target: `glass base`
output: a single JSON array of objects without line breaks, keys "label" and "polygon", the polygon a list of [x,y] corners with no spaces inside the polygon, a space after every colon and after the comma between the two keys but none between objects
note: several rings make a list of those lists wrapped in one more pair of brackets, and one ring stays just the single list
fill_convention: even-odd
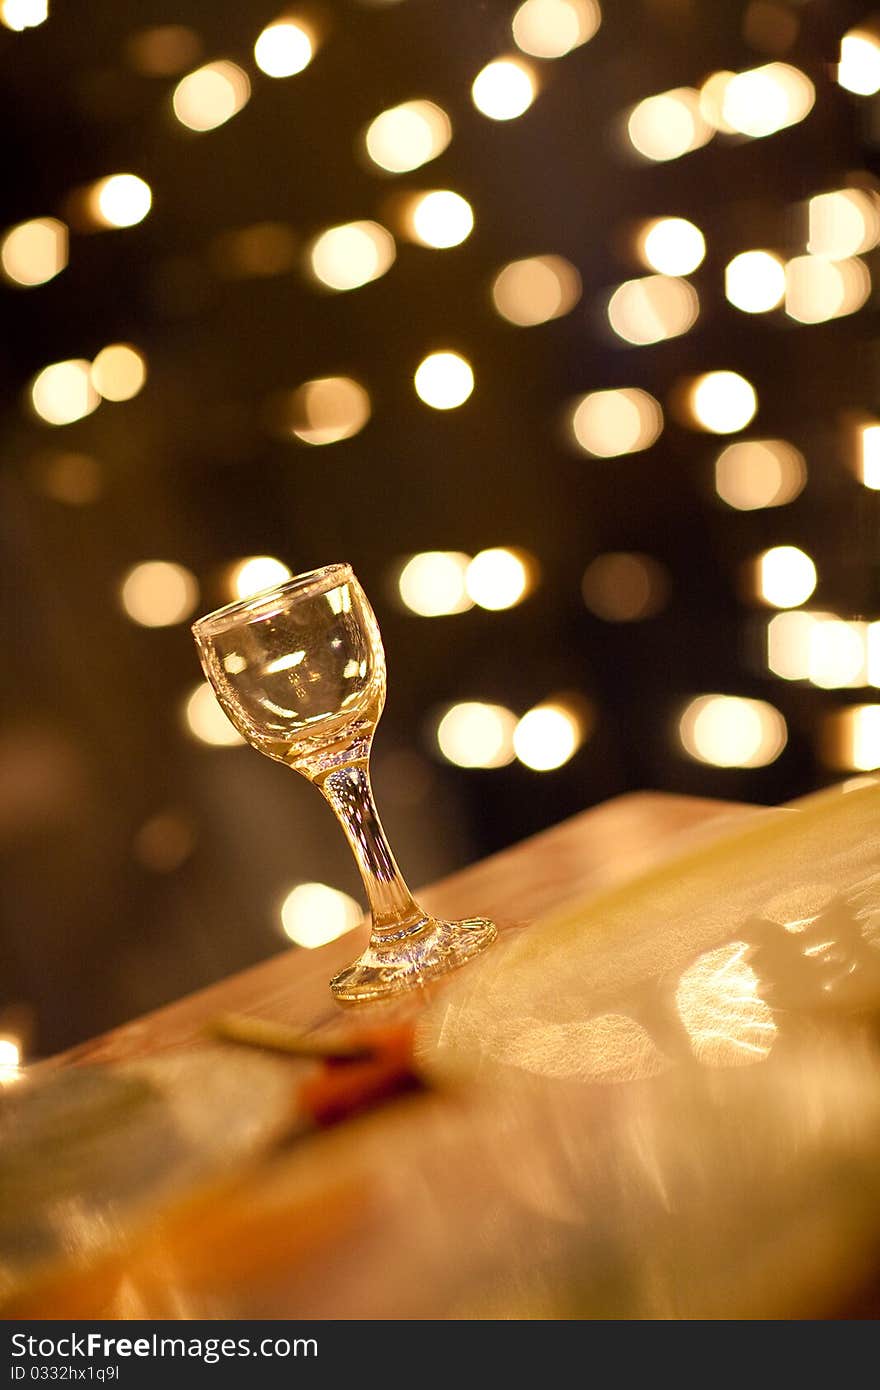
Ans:
[{"label": "glass base", "polygon": [[458,967],[490,945],[497,938],[497,929],[489,919],[476,918],[453,922],[429,918],[395,939],[373,939],[358,960],[338,973],[331,981],[330,988],[337,1000],[350,1003],[377,1000],[400,994]]}]

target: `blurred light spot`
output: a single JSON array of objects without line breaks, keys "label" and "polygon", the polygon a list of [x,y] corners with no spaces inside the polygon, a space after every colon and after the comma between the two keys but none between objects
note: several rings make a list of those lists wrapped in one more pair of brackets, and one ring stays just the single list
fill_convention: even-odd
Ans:
[{"label": "blurred light spot", "polygon": [[706,252],[706,246],[703,234],[697,226],[686,219],[678,217],[654,218],[643,225],[637,237],[637,250],[640,258],[647,267],[667,276],[682,276],[690,274],[702,263]]},{"label": "blurred light spot", "polygon": [[47,496],[58,502],[73,506],[87,505],[96,501],[101,495],[103,483],[101,468],[96,460],[89,455],[78,453],[59,453],[38,461],[33,471],[33,480],[36,487]]},{"label": "blurred light spot", "polygon": [[132,398],[140,391],[145,383],[147,374],[146,363],[142,354],[129,344],[112,344],[100,351],[92,363],[91,372],[92,384],[104,399],[114,402],[121,402]]},{"label": "blurred light spot", "polygon": [[809,634],[809,647],[808,680],[819,688],[829,689],[864,685],[866,680],[866,663],[867,623],[828,617],[814,622]]},{"label": "blurred light spot", "polygon": [[880,686],[880,621],[875,621],[867,624],[866,639],[866,683],[875,686]]},{"label": "blurred light spot", "polygon": [[743,18],[743,36],[748,44],[759,51],[778,53],[787,51],[797,39],[799,28],[799,17],[783,3],[773,3],[769,0],[750,0]]},{"label": "blurred light spot", "polygon": [[64,223],[54,218],[48,217],[28,221],[8,229],[0,243],[0,265],[6,278],[11,282],[24,286],[33,286],[49,282],[68,265],[68,229]]},{"label": "blurred light spot", "polygon": [[722,104],[723,119],[734,131],[755,138],[769,136],[804,119],[812,109],[815,99],[815,88],[806,74],[786,63],[774,62],[763,66],[734,74],[725,85]]},{"label": "blurred light spot", "polygon": [[731,433],[744,428],[754,417],[758,405],[756,393],[751,383],[736,372],[722,370],[707,373],[697,378],[691,385],[689,396],[690,411],[695,423],[706,431],[714,433]]},{"label": "blurred light spot", "polygon": [[398,591],[405,606],[413,612],[425,618],[463,612],[472,607],[472,601],[467,592],[466,577],[471,557],[460,552],[446,551],[429,551],[413,555],[403,566],[398,579]]},{"label": "blurred light spot", "polygon": [[810,612],[799,610],[791,610],[776,614],[769,622],[767,629],[767,667],[774,675],[787,680],[806,680],[809,676],[812,635],[818,622],[832,618],[831,614]]},{"label": "blurred light spot", "polygon": [[354,436],[366,425],[371,415],[370,399],[366,390],[355,380],[345,377],[326,377],[306,382],[284,398],[276,410],[277,418],[286,431],[308,444],[318,446],[335,443]]},{"label": "blurred light spot", "polygon": [[751,949],[749,943],[734,941],[703,954],[681,974],[675,993],[675,1004],[682,1022],[689,1036],[696,1059],[701,1065],[714,1068],[747,1065],[762,1061],[770,1052],[776,1039],[777,1029],[771,1008],[760,996],[761,981],[747,959]]},{"label": "blurred light spot", "polygon": [[684,750],[694,759],[714,766],[755,768],[768,765],[777,759],[787,743],[787,727],[783,716],[775,707],[764,701],[717,694],[698,696],[688,704],[679,721],[679,735]]},{"label": "blurred light spot", "polygon": [[290,225],[280,222],[262,222],[220,234],[212,242],[210,252],[212,263],[220,273],[231,278],[266,277],[285,273],[295,265],[297,253],[297,239]]},{"label": "blurred light spot", "polygon": [[529,591],[535,567],[531,557],[522,552],[502,547],[494,547],[479,552],[470,563],[466,572],[466,588],[469,596],[475,604],[489,611],[497,611],[511,608],[520,602]]},{"label": "blurred light spot", "polygon": [[[306,651],[302,650],[286,653],[267,664],[262,671],[264,675],[276,674],[295,667],[305,659]],[[346,678],[351,678],[360,671],[360,664],[350,660],[346,665],[343,673]],[[225,669],[229,672],[230,666],[224,662]],[[245,669],[243,665],[240,669]]]},{"label": "blurred light spot", "polygon": [[814,592],[817,582],[817,573],[815,564],[805,552],[794,546],[780,545],[767,550],[758,557],[755,564],[757,596],[767,605],[780,608],[796,607],[805,602]]},{"label": "blurred light spot", "polygon": [[185,722],[191,735],[198,741],[212,746],[223,747],[237,746],[245,742],[228,718],[218,701],[211,685],[206,681],[196,687],[187,698],[184,707]]},{"label": "blurred light spot", "polygon": [[201,67],[182,78],[175,88],[172,97],[173,111],[179,122],[193,131],[202,132],[214,129],[225,123],[245,106],[250,96],[250,82],[244,70],[230,61],[220,60]]},{"label": "blurred light spot", "polygon": [[450,762],[458,766],[470,768],[496,768],[508,765],[514,759],[513,736],[517,723],[516,716],[508,709],[502,706],[477,702],[463,702],[453,705],[440,719],[436,734],[438,746],[443,756]]},{"label": "blurred light spot", "polygon": [[120,591],[122,606],[132,620],[144,627],[162,627],[182,622],[192,613],[198,600],[198,585],[192,573],[182,565],[163,561],[147,561],[134,566],[123,579]]},{"label": "blurred light spot", "polygon": [[674,159],[703,146],[711,139],[714,131],[701,112],[699,92],[689,88],[679,88],[646,98],[633,109],[628,118],[627,129],[630,142],[637,152],[647,159],[658,162]]},{"label": "blurred light spot", "polygon": [[601,10],[596,0],[527,0],[518,7],[512,21],[512,33],[517,46],[524,52],[532,56],[545,59],[561,58],[593,37],[601,24]]},{"label": "blurred light spot", "polygon": [[856,95],[870,96],[880,91],[880,40],[870,33],[853,29],[842,37],[837,78],[838,84]]},{"label": "blurred light spot", "polygon": [[231,568],[229,577],[230,587],[235,599],[245,599],[265,590],[274,588],[284,583],[292,577],[292,571],[282,562],[274,557],[266,556],[251,556],[240,561]]},{"label": "blurred light spot", "polygon": [[49,9],[48,0],[0,0],[0,21],[8,29],[17,32],[36,27],[47,20]]},{"label": "blurred light spot", "polygon": [[100,403],[100,397],[91,382],[89,362],[79,359],[73,359],[52,364],[43,369],[32,382],[30,393],[34,411],[46,422],[52,425],[63,425],[72,423],[92,413]]},{"label": "blurred light spot", "polygon": [[723,110],[724,98],[728,85],[735,75],[732,71],[723,70],[712,74],[703,83],[699,92],[699,106],[702,117],[715,131],[729,134],[733,133],[733,129],[724,118]]},{"label": "blurred light spot", "polygon": [[423,402],[434,409],[446,410],[459,407],[470,397],[474,386],[474,376],[470,364],[459,354],[449,351],[431,353],[419,364],[414,376],[415,391]]},{"label": "blurred light spot", "polygon": [[266,75],[275,78],[286,78],[302,71],[309,65],[314,53],[313,38],[307,29],[300,23],[284,19],[270,24],[261,32],[254,46],[254,54],[257,65]]},{"label": "blurred light spot", "polygon": [[762,250],[742,252],[733,258],[725,267],[725,295],[729,302],[741,311],[749,313],[763,313],[774,309],[782,303],[786,289],[786,275],[784,263],[773,254]]},{"label": "blurred light spot", "polygon": [[518,59],[506,58],[492,61],[482,69],[473,82],[471,92],[474,104],[481,113],[494,120],[505,121],[519,117],[531,106],[537,94],[537,87],[532,70]]},{"label": "blurred light spot", "polygon": [[311,882],[297,885],[288,893],[281,907],[281,923],[284,934],[297,945],[310,949],[322,946],[338,938],[358,925],[363,918],[363,911],[357,902],[347,894],[322,883]]},{"label": "blurred light spot", "polygon": [[507,264],[498,274],[493,284],[492,293],[495,308],[501,316],[517,326],[533,326],[559,317],[569,312],[579,300],[581,293],[581,278],[575,267],[561,256],[547,255],[518,260]]},{"label": "blurred light spot", "polygon": [[880,490],[880,424],[868,424],[859,427],[859,456],[861,480],[866,487],[873,490]]},{"label": "blurred light spot", "polygon": [[580,399],[571,415],[571,426],[576,442],[587,452],[599,457],[612,457],[647,449],[657,440],[663,428],[663,415],[659,403],[648,393],[638,388],[621,388],[590,393]]},{"label": "blurred light spot", "polygon": [[880,768],[880,704],[851,705],[827,717],[823,729],[823,749],[825,761],[840,770],[873,771]]},{"label": "blurred light spot", "polygon": [[806,250],[811,255],[842,260],[873,249],[880,241],[880,198],[872,191],[852,188],[818,195],[811,198],[808,205],[809,232]]},{"label": "blurred light spot", "polygon": [[745,511],[788,504],[799,495],[806,482],[806,464],[803,456],[795,447],[783,440],[761,439],[733,443],[721,452],[715,462],[715,485],[718,496],[731,507]]},{"label": "blurred light spot", "polygon": [[198,58],[201,51],[201,41],[193,30],[181,25],[172,24],[152,27],[138,31],[127,40],[126,51],[130,63],[137,70],[149,76],[173,76],[183,71]]},{"label": "blurred light spot", "polygon": [[662,609],[667,601],[671,587],[668,572],[663,564],[644,554],[621,552],[609,552],[597,556],[586,569],[582,582],[582,593],[585,605],[599,618],[612,622],[632,622],[649,618]]},{"label": "blurred light spot", "polygon": [[685,280],[662,275],[654,275],[624,282],[613,292],[606,308],[610,326],[619,337],[634,345],[652,344],[687,332],[694,325],[699,313],[699,301],[696,290]]},{"label": "blurred light spot", "polygon": [[8,1036],[0,1038],[0,1087],[13,1083],[21,1079],[23,1072],[21,1063],[22,1055],[20,1043]]},{"label": "blurred light spot", "polygon": [[460,244],[470,235],[474,225],[473,211],[469,202],[457,193],[447,190],[435,190],[418,196],[414,199],[408,218],[413,238],[423,245],[439,249],[449,248]]},{"label": "blurred light spot", "polygon": [[803,323],[816,323],[853,313],[863,306],[871,291],[870,271],[863,261],[856,259],[835,261],[808,255],[791,259],[786,266],[785,310],[789,317]]},{"label": "blurred light spot", "polygon": [[407,172],[418,168],[437,157],[446,149],[452,137],[451,123],[446,113],[431,101],[413,100],[383,111],[368,126],[365,136],[366,151],[374,164],[391,173]]},{"label": "blurred light spot", "polygon": [[523,765],[535,771],[548,771],[557,769],[569,761],[583,741],[585,731],[582,720],[571,710],[561,704],[548,702],[531,708],[517,723],[513,735],[513,744],[516,757]]},{"label": "blurred light spot", "polygon": [[165,811],[155,815],[144,822],[135,835],[133,847],[135,857],[145,868],[156,873],[171,873],[180,867],[191,855],[195,846],[195,834],[191,819],[179,811]]},{"label": "blurred light spot", "polygon": [[133,174],[124,173],[106,177],[91,185],[87,199],[87,210],[96,224],[104,227],[125,228],[139,224],[149,213],[152,203],[152,194],[149,186],[144,180]]},{"label": "blurred light spot", "polygon": [[384,227],[373,221],[359,221],[329,228],[313,242],[310,253],[311,269],[316,278],[326,286],[337,291],[348,291],[364,285],[382,276],[394,262],[396,253],[394,239]]}]

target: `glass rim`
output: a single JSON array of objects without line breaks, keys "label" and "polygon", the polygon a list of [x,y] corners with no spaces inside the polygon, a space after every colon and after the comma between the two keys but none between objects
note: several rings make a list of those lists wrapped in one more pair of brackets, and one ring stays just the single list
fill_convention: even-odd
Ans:
[{"label": "glass rim", "polygon": [[191,629],[196,636],[203,632],[223,630],[245,615],[256,617],[272,604],[293,594],[300,596],[320,595],[340,583],[353,580],[353,571],[350,563],[340,562],[320,567],[294,576],[280,584],[262,590],[212,611],[192,622]]}]

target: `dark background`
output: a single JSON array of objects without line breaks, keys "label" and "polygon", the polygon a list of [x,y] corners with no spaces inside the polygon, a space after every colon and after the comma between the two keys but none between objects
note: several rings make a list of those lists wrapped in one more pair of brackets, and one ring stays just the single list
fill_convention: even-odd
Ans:
[{"label": "dark background", "polygon": [[[877,500],[846,468],[842,412],[877,407],[876,308],[814,328],[736,312],[723,298],[723,265],[751,245],[803,252],[802,200],[877,162],[867,133],[875,102],[851,97],[833,82],[841,34],[863,17],[860,5],[791,2],[798,32],[784,54],[755,47],[742,0],[607,0],[597,37],[558,62],[538,63],[543,91],[522,119],[496,124],[475,111],[469,85],[486,61],[510,50],[511,3],[438,0],[326,5],[327,39],[302,75],[275,82],[255,69],[251,46],[277,6],[228,0],[56,0],[47,24],[19,35],[0,29],[2,225],[63,212],[70,189],[106,174],[131,169],[152,185],[153,212],[135,228],[72,237],[69,268],[45,287],[1,289],[0,436],[3,619],[0,748],[0,854],[5,882],[1,988],[12,1019],[32,1018],[31,1050],[49,1052],[281,949],[279,902],[298,880],[321,880],[360,895],[348,849],[315,791],[246,748],[212,749],[192,741],[179,708],[200,675],[187,625],[149,630],[129,622],[117,602],[120,577],[141,559],[174,559],[198,575],[203,611],[227,600],[223,570],[242,555],[276,554],[296,572],[346,558],[374,600],[387,647],[391,687],[374,759],[377,796],[401,864],[416,885],[629,788],[648,788],[772,803],[800,794],[836,775],[820,763],[820,717],[866,692],[820,691],[773,680],[761,666],[766,616],[740,596],[740,565],[769,544],[797,543],[817,559],[817,605],[848,615],[877,615]],[[809,484],[792,506],[744,514],[722,507],[712,493],[712,461],[724,441],[668,423],[652,450],[603,462],[568,444],[559,419],[572,395],[603,386],[640,385],[666,403],[678,377],[717,366],[742,371],[759,389],[759,434],[789,439],[807,456]],[[439,253],[401,241],[392,271],[352,294],[323,295],[299,273],[232,281],[216,273],[209,249],[220,232],[268,220],[289,223],[302,246],[325,225],[384,215],[390,188],[453,187],[473,204],[477,228],[461,247]],[[802,68],[817,86],[816,106],[805,122],[765,140],[720,140],[667,165],[627,160],[617,137],[621,113],[645,95],[779,57]],[[622,235],[631,220],[666,213],[688,216],[705,231],[709,252],[694,278],[703,310],[693,332],[653,347],[614,346],[601,326],[602,291],[638,272]],[[540,775],[516,763],[492,772],[458,770],[440,761],[432,735],[435,710],[455,699],[496,700],[520,712],[562,688],[587,696],[597,716],[592,735],[566,767]],[[542,583],[518,608],[426,620],[401,611],[392,590],[399,557],[423,549],[479,550],[490,545],[524,546],[541,562]],[[202,42],[199,62],[225,56],[247,69],[254,89],[246,109],[221,128],[198,136],[177,124],[169,105],[176,77],[150,78],[132,69],[125,46],[135,31],[169,22],[189,26]],[[683,703],[704,690],[754,695],[778,705],[789,723],[789,744],[776,763],[754,772],[704,767],[683,755],[675,728]],[[39,368],[122,340],[139,346],[150,374],[140,395],[59,430],[43,425],[21,402]],[[271,393],[329,374],[353,375],[370,389],[374,415],[360,435],[324,450],[273,438],[264,421]],[[422,169],[390,180],[355,156],[358,133],[383,107],[425,96],[449,111],[455,135],[444,155]],[[532,329],[513,328],[493,311],[488,287],[504,262],[539,252],[565,255],[582,274],[584,297],[568,316]],[[588,561],[606,550],[645,551],[668,566],[672,589],[664,611],[643,623],[604,623],[585,609],[579,586]],[[460,410],[428,410],[411,388],[414,366],[435,347],[458,349],[473,363],[477,388]],[[47,451],[88,453],[99,465],[100,493],[88,506],[64,505],[38,485]],[[134,850],[145,822],[169,814],[190,829],[193,849],[169,872],[150,871]]]}]

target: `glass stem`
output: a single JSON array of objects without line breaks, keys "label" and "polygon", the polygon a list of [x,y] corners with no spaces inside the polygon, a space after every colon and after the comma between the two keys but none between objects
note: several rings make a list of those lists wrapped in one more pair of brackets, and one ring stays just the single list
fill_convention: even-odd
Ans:
[{"label": "glass stem", "polygon": [[396,863],[379,818],[373,797],[367,763],[354,763],[331,772],[317,784],[338,817],[356,858],[366,891],[372,915],[374,937],[392,937],[423,922],[427,915],[411,895]]}]

